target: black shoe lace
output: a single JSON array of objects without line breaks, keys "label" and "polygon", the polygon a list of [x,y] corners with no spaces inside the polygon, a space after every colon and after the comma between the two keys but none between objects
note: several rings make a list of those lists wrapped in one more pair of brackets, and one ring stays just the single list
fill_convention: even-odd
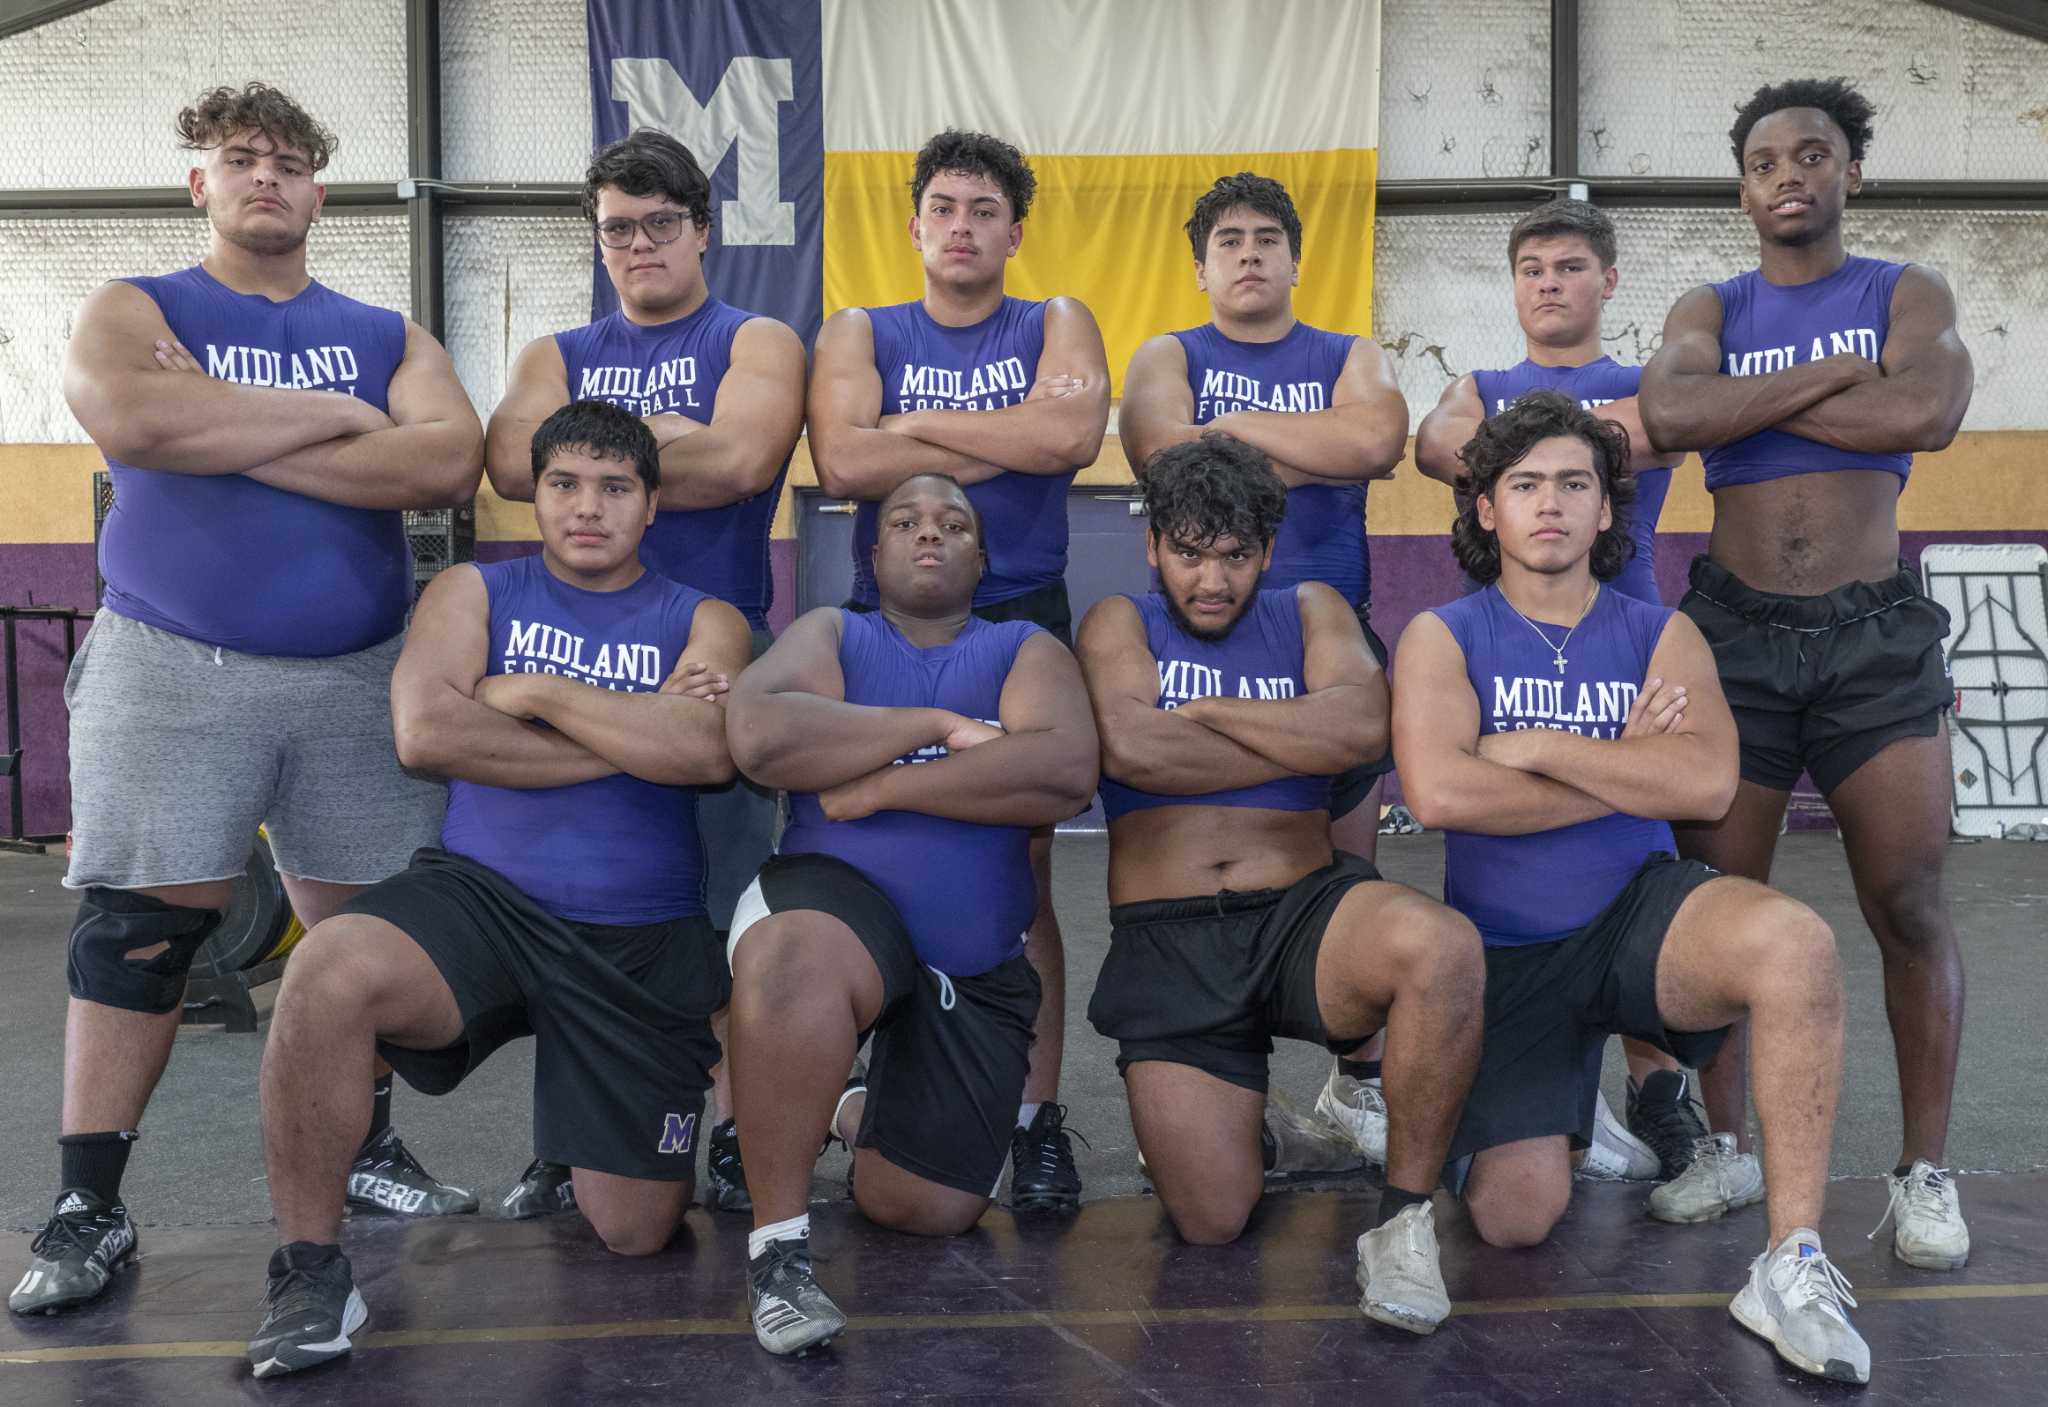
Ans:
[{"label": "black shoe lace", "polygon": [[789,1292],[815,1281],[813,1262],[829,1258],[814,1254],[807,1240],[789,1239],[771,1240],[759,1263],[750,1266],[749,1278],[756,1293],[776,1293],[789,1300]]},{"label": "black shoe lace", "polygon": [[310,1270],[294,1266],[269,1281],[263,1300],[266,1325],[289,1317],[303,1315],[332,1316],[333,1311],[323,1290],[323,1275],[331,1266]]},{"label": "black shoe lace", "polygon": [[1669,1102],[1639,1103],[1636,1110],[1641,1135],[1667,1166],[1683,1165],[1691,1160],[1692,1150],[1700,1139],[1707,1136],[1707,1130],[1698,1108],[1690,1099],[1680,1098]]},{"label": "black shoe lace", "polygon": [[[110,1214],[88,1213],[72,1217],[55,1214],[31,1242],[31,1253],[53,1261],[69,1250],[89,1255],[115,1220]],[[55,1249],[58,1255],[44,1256],[46,1249]]]},{"label": "black shoe lace", "polygon": [[[1079,1138],[1083,1145],[1092,1149],[1092,1145],[1083,1134],[1065,1128],[1066,1106],[1056,1103],[1044,1105],[1044,1130],[1041,1134],[1036,1127],[1019,1130],[1016,1136],[1018,1140],[1035,1146],[1031,1155],[1043,1175],[1050,1178],[1075,1167],[1071,1139]],[[1013,1149],[1013,1161],[1024,1162],[1016,1157]]]}]

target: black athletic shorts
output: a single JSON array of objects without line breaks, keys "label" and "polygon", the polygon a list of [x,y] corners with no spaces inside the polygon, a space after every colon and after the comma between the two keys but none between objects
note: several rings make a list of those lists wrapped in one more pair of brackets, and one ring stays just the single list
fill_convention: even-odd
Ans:
[{"label": "black athletic shorts", "polygon": [[[1012,598],[973,608],[972,614],[983,620],[994,623],[1022,620],[1037,624],[1053,635],[1071,651],[1073,644],[1071,607],[1065,584],[1062,580],[1049,583]],[[842,604],[844,609],[870,614],[875,608],[850,599]]]},{"label": "black athletic shorts", "polygon": [[1333,1041],[1323,1023],[1316,995],[1316,962],[1330,917],[1345,894],[1359,884],[1379,880],[1378,870],[1359,857],[1339,851],[1332,863],[1305,876],[1288,888],[1113,905],[1111,943],[1089,1004],[1089,1021],[1101,1035],[1119,1042],[1118,1069],[1124,1075],[1135,1061],[1160,1060],[1192,1066],[1231,1084],[1264,1093],[1268,1085],[1268,1061],[1275,1035],[1320,1043],[1335,1051],[1350,1051],[1372,1032]]},{"label": "black athletic shorts", "polygon": [[1884,747],[1901,738],[1934,736],[1955,699],[1951,676],[1940,645],[1951,629],[1947,611],[1923,593],[1917,575],[1905,564],[1887,581],[1851,583],[1823,596],[1799,597],[1757,592],[1702,555],[1691,566],[1691,589],[1679,604],[1712,646],[1724,693],[1739,727],[1741,777],[1773,790],[1791,790],[1803,769],[1827,795]]},{"label": "black athletic shorts", "polygon": [[454,996],[463,1019],[462,1037],[446,1048],[421,1050],[379,1042],[378,1051],[408,1083],[425,1094],[447,1094],[508,1040],[535,1036],[534,1152],[549,1161],[642,1180],[685,1181],[694,1178],[696,1136],[719,1048],[708,1019],[726,1000],[729,984],[715,936],[702,914],[639,927],[568,923],[546,912],[494,869],[443,850],[424,847],[405,870],[357,895],[340,910],[381,918],[405,932],[432,960]]},{"label": "black athletic shorts", "polygon": [[[1591,1139],[1605,1041],[1614,1033],[1647,1041],[1695,1068],[1709,1062],[1728,1031],[1676,1032],[1663,1026],[1656,999],[1657,963],[1669,925],[1687,896],[1719,873],[1702,864],[1661,854],[1651,857],[1609,906],[1578,933],[1551,943],[1487,947],[1484,1042],[1479,1067],[1449,1153],[1454,1162],[1482,1150],[1526,1139],[1563,1134],[1582,1147]],[[1461,1167],[1451,1185],[1463,1186]]]},{"label": "black athletic shorts", "polygon": [[771,857],[734,912],[729,951],[736,952],[748,928],[770,914],[801,910],[822,912],[846,924],[866,948],[883,978],[884,1004],[874,1024],[867,1074],[868,1093],[856,1147],[874,1149],[892,1164],[929,1181],[977,1196],[995,1197],[1021,1103],[1041,991],[1040,980],[1023,955],[1016,956],[981,974],[948,976],[922,963],[894,903],[858,869],[834,856],[802,853]]},{"label": "black athletic shorts", "polygon": [[[1340,774],[1333,779],[1329,810],[1331,821],[1340,820],[1357,808],[1380,778],[1395,770],[1390,733],[1388,749],[1381,757]],[[1368,604],[1356,608],[1357,618],[1367,644],[1383,671],[1387,668],[1389,657],[1386,647],[1370,624],[1370,608]]]}]

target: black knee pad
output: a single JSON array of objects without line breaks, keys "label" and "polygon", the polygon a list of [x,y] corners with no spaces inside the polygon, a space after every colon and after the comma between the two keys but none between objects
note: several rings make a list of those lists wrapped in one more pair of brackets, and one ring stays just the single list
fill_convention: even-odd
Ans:
[{"label": "black knee pad", "polygon": [[[149,895],[92,885],[84,891],[68,944],[67,974],[70,993],[77,998],[112,1007],[151,1014],[163,1014],[177,1009],[182,1002],[187,973],[199,948],[223,919],[220,910],[173,906]],[[131,959],[127,954],[161,945],[163,950],[145,959]]]}]

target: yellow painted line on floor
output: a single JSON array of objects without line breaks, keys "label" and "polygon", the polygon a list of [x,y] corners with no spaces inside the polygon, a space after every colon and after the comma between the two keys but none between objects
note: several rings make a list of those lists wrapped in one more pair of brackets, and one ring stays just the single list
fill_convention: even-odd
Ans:
[{"label": "yellow painted line on floor", "polygon": [[[853,1316],[847,1332],[1113,1327],[1134,1324],[1146,1327],[1200,1324],[1254,1324],[1360,1320],[1355,1304],[1333,1304],[1149,1309],[1010,1311],[977,1314]],[[361,1350],[502,1343],[553,1342],[604,1339],[751,1335],[749,1323],[738,1318],[663,1319],[583,1324],[430,1329],[369,1333],[357,1341]],[[1732,1291],[1691,1293],[1593,1294],[1458,1302],[1452,1316],[1503,1314],[1725,1308]],[[244,1341],[189,1341],[141,1344],[117,1344],[0,1351],[0,1366],[145,1359],[238,1358],[247,1353]],[[1876,1287],[1857,1293],[1861,1304],[2048,1297],[2048,1283]]]}]

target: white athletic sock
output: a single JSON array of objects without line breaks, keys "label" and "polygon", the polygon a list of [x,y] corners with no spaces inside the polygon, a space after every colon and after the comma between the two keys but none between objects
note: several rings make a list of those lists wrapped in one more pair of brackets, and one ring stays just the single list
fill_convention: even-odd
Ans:
[{"label": "white athletic sock", "polygon": [[1029,1129],[1042,1105],[1038,1102],[1027,1102],[1021,1104],[1017,1118],[1017,1128],[1022,1129]]},{"label": "white athletic sock", "polygon": [[790,1219],[769,1225],[752,1231],[749,1238],[749,1260],[757,1258],[765,1251],[771,1241],[788,1240],[807,1241],[809,1233],[809,1217],[807,1213]]}]

